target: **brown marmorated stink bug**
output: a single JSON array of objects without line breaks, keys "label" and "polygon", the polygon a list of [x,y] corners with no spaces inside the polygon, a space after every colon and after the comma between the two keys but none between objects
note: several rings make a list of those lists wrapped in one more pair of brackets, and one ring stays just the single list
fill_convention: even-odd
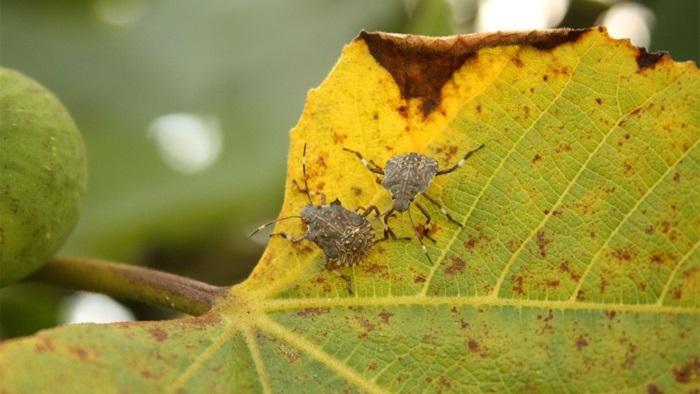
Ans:
[{"label": "brown marmorated stink bug", "polygon": [[[292,243],[296,243],[305,239],[318,245],[324,253],[325,268],[347,281],[349,292],[352,293],[352,288],[349,277],[340,273],[336,268],[356,266],[366,258],[374,244],[386,239],[375,240],[374,229],[366,218],[371,212],[375,212],[377,218],[382,217],[379,211],[374,205],[366,208],[358,207],[353,211],[344,207],[337,198],[329,204],[326,204],[326,195],[320,191],[309,191],[305,172],[306,164],[306,145],[304,145],[302,164],[305,189],[301,188],[296,181],[292,181],[299,191],[306,194],[309,202],[298,215],[283,217],[262,225],[250,234],[250,237],[262,229],[279,221],[294,218],[300,218],[307,227],[307,232],[296,238],[284,232],[270,234],[270,236],[282,236]],[[314,205],[311,199],[311,195],[320,195],[321,205]],[[364,210],[363,214],[358,214],[360,210]]]},{"label": "brown marmorated stink bug", "polygon": [[[390,158],[383,169],[372,161],[367,161],[359,152],[345,148],[343,149],[356,155],[367,169],[374,173],[383,175],[385,179],[377,178],[377,182],[389,191],[394,205],[383,214],[384,232],[384,240],[390,234],[395,238],[387,222],[388,218],[396,211],[401,212],[407,211],[414,231],[429,262],[433,264],[421,237],[425,237],[435,242],[428,234],[428,225],[431,221],[431,217],[422,205],[414,200],[417,196],[421,195],[440,209],[447,219],[461,227],[462,224],[453,219],[444,207],[437,200],[426,193],[434,177],[450,173],[461,167],[470,156],[484,147],[483,144],[473,150],[468,152],[458,163],[451,167],[438,171],[438,161],[430,157],[417,153],[410,153]],[[409,208],[411,204],[415,205],[427,219],[424,224],[422,234],[418,233]]]}]

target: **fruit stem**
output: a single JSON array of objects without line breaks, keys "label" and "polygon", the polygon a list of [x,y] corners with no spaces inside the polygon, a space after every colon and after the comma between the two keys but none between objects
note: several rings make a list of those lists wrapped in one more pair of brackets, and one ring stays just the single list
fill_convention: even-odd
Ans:
[{"label": "fruit stem", "polygon": [[26,279],[78,290],[96,292],[119,298],[146,303],[171,309],[191,315],[198,316],[207,312],[214,304],[220,295],[224,294],[228,288],[215,286],[180,276],[137,266],[84,258],[64,256],[57,256]]}]

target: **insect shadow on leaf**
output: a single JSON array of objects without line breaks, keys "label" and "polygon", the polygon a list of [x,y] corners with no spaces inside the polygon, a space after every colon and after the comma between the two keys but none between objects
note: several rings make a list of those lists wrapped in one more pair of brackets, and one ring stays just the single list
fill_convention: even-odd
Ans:
[{"label": "insect shadow on leaf", "polygon": [[[309,190],[306,175],[306,143],[303,152],[302,165],[304,181],[304,189],[293,179],[294,184],[299,191],[306,194],[309,202],[299,214],[276,219],[261,226],[251,233],[250,237],[266,227],[280,221],[293,218],[300,218],[307,227],[307,232],[297,238],[285,232],[271,233],[270,237],[281,236],[294,243],[306,240],[313,242],[323,251],[326,269],[332,272],[347,282],[349,293],[353,294],[350,277],[340,273],[336,268],[341,267],[351,267],[360,264],[367,256],[375,243],[385,240],[387,236],[377,240],[371,223],[366,217],[374,211],[377,220],[382,217],[377,207],[372,205],[368,207],[358,207],[353,211],[345,208],[337,198],[329,204],[326,203],[326,196],[323,192]],[[320,195],[321,205],[314,205],[311,195]]]},{"label": "insect shadow on leaf", "polygon": [[[436,159],[417,153],[410,153],[393,157],[388,160],[384,169],[372,161],[367,161],[359,152],[346,148],[342,148],[346,151],[355,154],[365,167],[372,172],[383,176],[385,178],[377,177],[377,183],[379,183],[390,192],[393,203],[392,207],[382,215],[382,220],[384,227],[384,240],[390,236],[396,240],[396,237],[388,224],[388,219],[396,212],[407,212],[414,232],[429,262],[433,264],[422,238],[428,238],[435,244],[435,240],[428,234],[428,225],[431,221],[430,215],[422,205],[414,200],[417,196],[421,195],[440,209],[447,219],[461,227],[462,224],[453,219],[446,209],[437,200],[426,193],[434,177],[451,173],[460,167],[475,153],[484,147],[482,143],[479,147],[468,152],[457,164],[442,170],[438,170],[439,165]],[[423,228],[422,234],[419,234],[409,208],[412,204],[416,206],[426,218]]]}]

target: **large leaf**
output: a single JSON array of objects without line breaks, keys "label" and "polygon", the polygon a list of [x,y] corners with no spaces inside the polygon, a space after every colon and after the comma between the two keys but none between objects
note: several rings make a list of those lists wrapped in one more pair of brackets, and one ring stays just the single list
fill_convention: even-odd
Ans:
[{"label": "large leaf", "polygon": [[[0,383],[9,392],[40,391],[57,385],[91,393],[108,385],[115,391],[262,392],[421,392],[425,391],[596,392],[625,391],[671,392],[695,389],[700,382],[700,224],[699,71],[692,63],[676,64],[666,55],[649,53],[608,37],[602,29],[465,36],[441,39],[364,33],[349,45],[326,81],[309,95],[303,116],[292,134],[286,197],[281,216],[296,215],[308,201],[291,182],[302,181],[302,151],[305,143],[308,186],[350,206],[376,204],[383,212],[392,204],[388,194],[356,157],[341,148],[355,149],[381,165],[392,156],[412,151],[435,157],[444,169],[480,143],[486,146],[454,173],[436,178],[429,191],[463,227],[451,224],[437,208],[425,203],[433,220],[428,230],[437,243],[426,243],[434,264],[428,263],[416,240],[380,242],[361,266],[342,270],[352,279],[354,294],[349,294],[343,280],[324,269],[322,253],[311,243],[292,244],[280,237],[274,238],[252,276],[223,296],[206,316],[175,321],[63,327],[2,344]],[[390,221],[398,236],[413,235],[406,213]],[[279,223],[277,230],[300,236],[306,229],[291,220]],[[417,209],[412,217],[424,221]]]}]

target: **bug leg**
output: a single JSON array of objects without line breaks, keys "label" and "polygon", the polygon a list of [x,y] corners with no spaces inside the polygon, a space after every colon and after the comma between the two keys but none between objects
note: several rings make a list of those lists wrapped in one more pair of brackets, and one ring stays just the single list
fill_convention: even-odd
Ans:
[{"label": "bug leg", "polygon": [[355,151],[345,148],[342,149],[344,150],[353,153],[354,153],[357,157],[363,164],[368,169],[372,172],[379,174],[384,175],[384,170],[373,162],[374,161],[367,161],[359,152]]},{"label": "bug leg", "polygon": [[478,151],[484,147],[484,144],[481,145],[475,149],[467,153],[458,163],[451,167],[443,170],[438,171],[435,176],[442,175],[455,171],[455,170],[463,165],[465,161],[469,159],[470,156]]},{"label": "bug leg", "polygon": [[280,232],[278,233],[272,233],[271,232],[270,237],[277,236],[281,236],[285,238],[289,241],[293,243],[296,243],[301,241],[305,238],[306,234],[303,235],[297,238],[295,238],[288,234],[284,232]]},{"label": "bug leg", "polygon": [[427,258],[431,265],[433,265],[433,262],[429,255],[426,247],[424,243],[423,242],[422,238],[418,232],[418,231],[415,226],[410,210],[408,210],[408,215],[411,222],[411,225],[414,230],[415,234],[418,239],[422,249]]},{"label": "bug leg", "polygon": [[346,281],[349,294],[353,294],[351,281],[350,277],[347,276],[341,273],[336,269],[335,268],[331,268],[327,263],[325,266],[327,270]]},{"label": "bug leg", "polygon": [[[367,217],[371,212],[375,212],[376,218],[382,218],[382,214],[381,214],[376,206],[372,205],[366,208],[358,206],[355,210],[356,212],[363,211],[362,216]],[[383,222],[384,228],[384,234],[382,239],[374,240],[373,244],[387,240],[390,235],[393,239],[397,239],[395,235],[388,227],[388,225]]]},{"label": "bug leg", "polygon": [[422,233],[423,237],[424,237],[430,240],[434,243],[436,243],[436,242],[433,238],[429,236],[428,231],[428,226],[431,221],[431,218],[428,213],[422,205],[416,202],[414,202],[414,204],[422,213],[426,218],[427,219],[423,226],[423,230]]},{"label": "bug leg", "polygon": [[441,211],[447,218],[449,220],[461,227],[463,226],[462,224],[458,222],[454,219],[451,216],[443,206],[436,200],[432,197],[428,195],[425,193],[421,194],[432,203],[438,207]]},{"label": "bug leg", "polygon": [[292,180],[293,183],[296,187],[300,193],[304,193],[308,194],[310,201],[310,196],[313,195],[320,195],[321,197],[321,205],[326,205],[326,196],[323,192],[319,191],[310,190],[306,189],[302,189],[296,180]]},{"label": "bug leg", "polygon": [[393,231],[390,227],[388,223],[388,219],[395,216],[394,212],[394,208],[392,208],[382,215],[382,222],[384,229],[383,238],[379,239],[374,242],[375,244],[389,239],[390,238],[393,240],[402,240],[400,241],[410,240],[410,237],[400,237],[402,238],[397,237]]},{"label": "bug leg", "polygon": [[367,217],[371,212],[375,212],[376,217],[379,218],[381,217],[381,214],[377,207],[373,205],[371,205],[367,207],[362,207],[360,206],[356,207],[354,211],[357,212],[363,211],[362,215],[363,217]]}]

